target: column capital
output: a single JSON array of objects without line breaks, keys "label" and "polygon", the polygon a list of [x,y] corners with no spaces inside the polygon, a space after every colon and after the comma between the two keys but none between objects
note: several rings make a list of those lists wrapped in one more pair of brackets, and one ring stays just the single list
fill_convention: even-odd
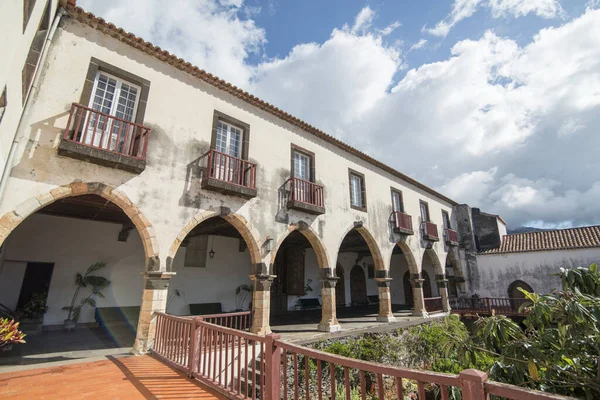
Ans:
[{"label": "column capital", "polygon": [[169,280],[174,276],[177,274],[175,272],[155,271],[146,271],[141,273],[142,277],[145,279],[149,279],[156,280],[158,279],[163,280]]},{"label": "column capital", "polygon": [[144,280],[145,284],[145,289],[154,290],[167,290],[171,279],[177,273],[171,272],[156,272],[145,272],[141,274]]},{"label": "column capital", "polygon": [[271,285],[273,281],[276,277],[276,275],[250,275],[250,280],[254,283],[256,292],[257,291],[269,291],[271,287]]},{"label": "column capital", "polygon": [[426,281],[423,279],[412,279],[413,287],[416,288],[423,288],[423,283]]},{"label": "column capital", "polygon": [[390,284],[393,279],[388,277],[384,278],[375,278],[376,284],[377,282],[377,287],[385,287],[389,288],[390,286]]}]

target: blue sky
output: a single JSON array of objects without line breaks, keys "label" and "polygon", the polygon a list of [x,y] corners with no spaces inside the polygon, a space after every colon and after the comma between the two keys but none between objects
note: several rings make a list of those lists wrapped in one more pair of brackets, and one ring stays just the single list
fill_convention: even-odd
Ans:
[{"label": "blue sky", "polygon": [[564,227],[600,224],[600,134],[600,0],[364,0],[171,0],[79,0],[79,6],[243,88],[457,200],[500,215],[512,226]]}]

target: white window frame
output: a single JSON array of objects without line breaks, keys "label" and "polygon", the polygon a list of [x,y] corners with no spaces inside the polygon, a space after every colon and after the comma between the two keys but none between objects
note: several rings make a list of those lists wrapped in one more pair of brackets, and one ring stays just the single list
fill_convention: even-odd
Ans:
[{"label": "white window frame", "polygon": [[[392,189],[392,208],[394,212],[400,212],[404,213],[404,208],[402,194],[399,190]],[[398,200],[398,207],[396,207],[395,201],[396,197]]]},{"label": "white window frame", "polygon": [[[218,133],[216,133],[215,140],[215,150],[216,150],[227,155],[241,159],[242,158],[244,135],[244,129],[238,126],[227,122],[221,119],[220,118],[217,124],[217,130],[219,123],[225,127],[226,135],[226,147],[225,151],[217,150],[218,140]],[[232,128],[237,130],[240,132],[239,137],[239,141],[237,154],[233,155],[230,152],[232,145]]]},{"label": "white window frame", "polygon": [[[360,175],[350,172],[350,181],[351,205],[360,208],[364,208],[363,190],[363,179]],[[357,183],[356,188],[359,191],[356,194],[355,190],[354,179]]]},{"label": "white window frame", "polygon": [[[311,181],[311,157],[303,152],[294,149],[294,177],[307,181]],[[297,158],[301,160],[305,161],[305,176],[301,176],[299,175],[301,163],[300,161],[296,162]]]},{"label": "white window frame", "polygon": [[[120,97],[120,93],[123,83],[128,85],[137,89],[137,94],[135,102],[131,119],[132,120],[127,122],[135,123],[139,102],[141,95],[141,87],[136,84],[113,75],[102,70],[98,70],[95,77],[89,102],[88,107],[93,109],[93,106],[100,75],[103,75],[116,80],[117,84],[112,104],[111,105],[111,111],[107,114],[116,117],[116,113],[118,104],[118,100]],[[99,112],[103,111],[97,110]]]}]

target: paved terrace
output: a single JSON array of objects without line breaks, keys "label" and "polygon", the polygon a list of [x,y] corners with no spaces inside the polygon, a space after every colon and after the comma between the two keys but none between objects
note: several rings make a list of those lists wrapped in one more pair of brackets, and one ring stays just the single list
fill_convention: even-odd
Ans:
[{"label": "paved terrace", "polygon": [[224,399],[226,398],[203,386],[196,380],[190,380],[184,374],[149,356],[132,356],[118,359],[111,357],[107,360],[74,365],[0,374],[0,396],[3,400],[16,399],[191,399]]}]

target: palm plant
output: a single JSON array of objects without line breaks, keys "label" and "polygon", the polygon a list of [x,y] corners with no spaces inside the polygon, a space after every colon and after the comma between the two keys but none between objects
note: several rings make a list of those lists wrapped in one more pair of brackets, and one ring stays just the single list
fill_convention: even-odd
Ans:
[{"label": "palm plant", "polygon": [[249,295],[251,295],[253,288],[251,285],[243,284],[236,288],[235,294],[236,310],[242,310],[244,304]]},{"label": "palm plant", "polygon": [[[111,282],[104,277],[92,275],[95,272],[107,266],[104,262],[98,262],[91,265],[83,275],[80,273],[76,273],[75,280],[76,289],[70,305],[62,308],[69,311],[67,319],[77,322],[80,316],[82,308],[87,304],[95,308],[96,303],[94,296],[104,298],[102,290],[109,286]],[[81,289],[91,287],[91,291],[88,296],[81,300],[78,305],[75,305],[80,291]]]}]

